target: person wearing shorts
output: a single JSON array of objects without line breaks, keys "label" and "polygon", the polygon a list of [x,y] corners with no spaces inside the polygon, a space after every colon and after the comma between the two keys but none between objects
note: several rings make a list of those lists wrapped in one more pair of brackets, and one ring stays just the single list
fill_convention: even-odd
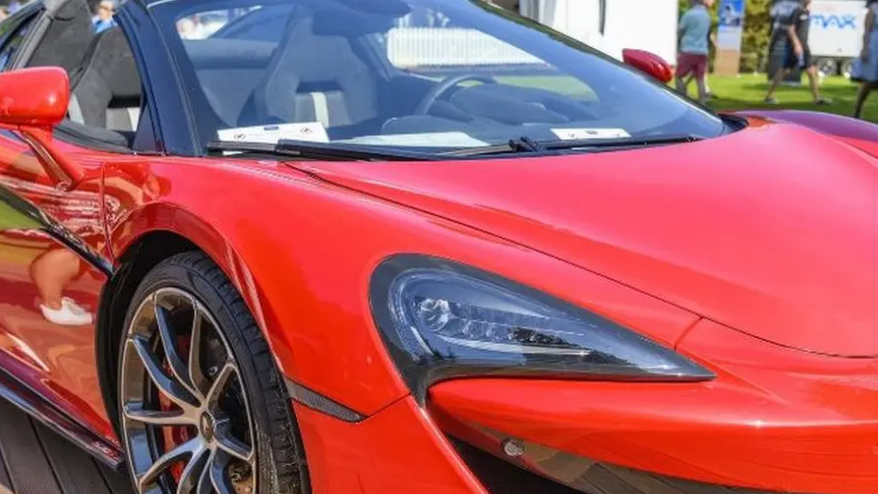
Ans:
[{"label": "person wearing shorts", "polygon": [[690,8],[681,19],[679,27],[680,51],[678,58],[676,74],[676,87],[679,92],[687,94],[687,86],[685,79],[690,75],[694,75],[698,88],[698,99],[703,105],[707,100],[706,77],[709,60],[709,37],[712,25],[710,14],[703,0],[690,0]]},{"label": "person wearing shorts", "polygon": [[775,105],[779,102],[774,96],[776,89],[790,71],[796,69],[805,70],[809,78],[810,86],[815,103],[822,105],[829,104],[829,101],[820,96],[818,82],[819,82],[816,63],[811,56],[808,40],[811,21],[810,16],[810,8],[811,0],[782,0],[775,5],[773,12],[775,23],[772,44],[786,40],[786,50],[782,67],[777,70],[765,98],[765,103]]}]

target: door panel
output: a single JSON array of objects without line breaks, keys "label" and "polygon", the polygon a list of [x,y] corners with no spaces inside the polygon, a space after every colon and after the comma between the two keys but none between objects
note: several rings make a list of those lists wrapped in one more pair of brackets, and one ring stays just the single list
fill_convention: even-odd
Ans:
[{"label": "door panel", "polygon": [[96,366],[95,339],[95,319],[101,290],[111,273],[110,263],[102,252],[105,248],[100,180],[102,164],[69,145],[70,156],[81,156],[76,161],[84,168],[87,178],[74,190],[65,192],[57,189],[27,146],[13,133],[0,130],[0,366],[103,437],[114,437],[103,406]]}]

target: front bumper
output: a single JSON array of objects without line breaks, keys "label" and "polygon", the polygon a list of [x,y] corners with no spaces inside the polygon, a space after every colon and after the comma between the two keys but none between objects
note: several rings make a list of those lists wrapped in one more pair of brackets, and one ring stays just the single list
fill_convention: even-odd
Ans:
[{"label": "front bumper", "polygon": [[[667,384],[497,379],[474,379],[444,382],[431,389],[426,409],[407,397],[359,423],[345,423],[296,404],[316,492],[379,494],[402,492],[489,494],[533,493],[548,494],[753,494],[776,493],[819,494],[878,494],[878,366],[875,362],[821,357],[775,346],[709,322],[701,322],[680,343],[678,350],[717,371],[717,379],[711,382]],[[510,439],[516,447],[512,456],[503,447]]]}]

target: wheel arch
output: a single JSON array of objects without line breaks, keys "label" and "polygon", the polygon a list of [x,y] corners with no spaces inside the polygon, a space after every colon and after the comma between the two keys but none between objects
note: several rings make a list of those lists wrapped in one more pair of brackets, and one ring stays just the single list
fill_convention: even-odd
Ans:
[{"label": "wheel arch", "polygon": [[120,341],[123,333],[123,324],[132,299],[143,278],[157,265],[164,260],[181,253],[195,251],[203,252],[217,264],[241,295],[256,320],[260,330],[268,341],[264,320],[260,317],[261,311],[253,304],[257,304],[254,284],[241,280],[251,280],[249,272],[226,238],[214,227],[194,214],[175,205],[155,203],[131,212],[123,221],[113,227],[110,237],[110,243],[116,266],[115,274],[102,289],[96,328],[96,361],[102,396],[107,413],[115,431],[119,434],[116,376]]}]

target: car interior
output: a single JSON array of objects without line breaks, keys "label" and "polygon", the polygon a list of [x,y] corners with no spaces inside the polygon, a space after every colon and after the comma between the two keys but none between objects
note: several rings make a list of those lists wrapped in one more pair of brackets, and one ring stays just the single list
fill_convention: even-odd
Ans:
[{"label": "car interior", "polygon": [[[364,22],[361,14],[348,14],[342,9],[311,5],[305,0],[293,7],[289,3],[264,7],[231,22],[208,39],[181,41],[192,66],[180,68],[199,81],[203,94],[189,95],[193,102],[204,101],[204,105],[193,104],[201,129],[214,129],[204,140],[215,139],[218,129],[285,123],[320,122],[334,141],[366,136],[444,132],[509,135],[508,127],[526,125],[561,125],[596,119],[588,104],[545,89],[521,87],[499,83],[487,74],[456,73],[447,77],[429,77],[392,66],[377,39],[392,29],[393,15],[374,16],[374,21]],[[260,30],[250,29],[254,25],[263,26]]]},{"label": "car interior", "polygon": [[61,66],[68,72],[71,91],[68,117],[57,129],[60,138],[66,138],[94,147],[102,147],[114,150],[127,150],[134,147],[136,132],[140,124],[143,103],[141,82],[130,46],[120,28],[116,27],[94,35],[91,23],[92,11],[90,4],[85,0],[70,0],[59,9],[43,39],[31,56],[26,66]]}]

